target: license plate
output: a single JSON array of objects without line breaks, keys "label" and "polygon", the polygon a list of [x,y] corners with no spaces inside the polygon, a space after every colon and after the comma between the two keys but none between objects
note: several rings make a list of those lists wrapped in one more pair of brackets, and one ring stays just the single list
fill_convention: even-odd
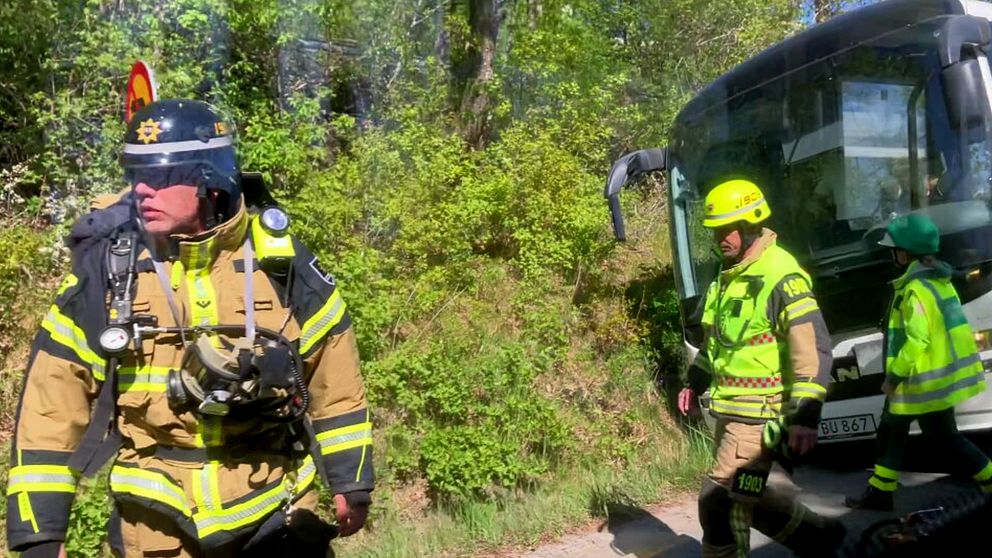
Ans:
[{"label": "license plate", "polygon": [[819,439],[834,439],[872,434],[876,432],[875,417],[871,414],[865,414],[852,416],[821,419],[819,426]]}]

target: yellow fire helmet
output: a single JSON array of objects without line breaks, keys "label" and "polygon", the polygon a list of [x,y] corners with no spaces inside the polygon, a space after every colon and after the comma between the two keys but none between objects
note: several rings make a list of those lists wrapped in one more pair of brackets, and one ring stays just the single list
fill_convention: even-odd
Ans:
[{"label": "yellow fire helmet", "polygon": [[747,180],[737,179],[724,182],[716,186],[705,197],[705,213],[703,225],[709,228],[717,228],[743,220],[753,224],[757,224],[767,219],[771,214],[770,208],[763,194],[756,184]]}]

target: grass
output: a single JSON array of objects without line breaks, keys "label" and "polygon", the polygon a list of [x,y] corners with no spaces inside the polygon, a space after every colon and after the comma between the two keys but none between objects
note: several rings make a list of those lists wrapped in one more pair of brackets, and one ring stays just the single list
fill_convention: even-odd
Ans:
[{"label": "grass", "polygon": [[613,509],[641,508],[664,501],[673,495],[695,490],[701,475],[710,462],[711,440],[704,432],[696,430],[684,437],[677,435],[667,436],[641,451],[622,469],[582,467],[562,474],[533,492],[502,501],[469,503],[453,508],[431,510],[415,520],[403,518],[400,510],[390,509],[364,532],[335,544],[339,555],[360,558],[388,558],[455,557],[499,555],[543,543],[593,519],[609,519]]}]

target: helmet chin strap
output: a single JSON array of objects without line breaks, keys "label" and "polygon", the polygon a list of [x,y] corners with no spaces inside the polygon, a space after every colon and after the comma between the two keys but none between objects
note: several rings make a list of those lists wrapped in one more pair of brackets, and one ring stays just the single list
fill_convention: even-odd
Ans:
[{"label": "helmet chin strap", "polygon": [[742,223],[740,230],[742,241],[742,252],[746,252],[761,236],[762,230],[760,226],[747,223]]},{"label": "helmet chin strap", "polygon": [[218,220],[216,215],[215,204],[209,190],[207,189],[205,181],[201,181],[198,185],[197,190],[197,197],[202,200],[201,211],[201,219],[204,221],[204,230],[210,230],[217,226]]},{"label": "helmet chin strap", "polygon": [[742,242],[740,250],[733,262],[738,263],[742,261],[753,244],[761,237],[762,229],[760,225],[753,225],[743,221],[739,223],[737,230],[740,234]]}]

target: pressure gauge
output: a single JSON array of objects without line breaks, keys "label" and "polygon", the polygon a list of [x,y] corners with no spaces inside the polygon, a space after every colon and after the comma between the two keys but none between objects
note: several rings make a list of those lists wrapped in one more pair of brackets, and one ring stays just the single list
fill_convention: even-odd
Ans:
[{"label": "pressure gauge", "polygon": [[285,211],[278,207],[271,206],[267,208],[261,213],[260,220],[262,226],[268,233],[274,236],[284,236],[288,230],[289,224],[289,216]]},{"label": "pressure gauge", "polygon": [[102,349],[109,355],[116,355],[125,351],[130,341],[131,336],[127,328],[121,325],[110,325],[101,332],[99,338],[99,343]]}]

